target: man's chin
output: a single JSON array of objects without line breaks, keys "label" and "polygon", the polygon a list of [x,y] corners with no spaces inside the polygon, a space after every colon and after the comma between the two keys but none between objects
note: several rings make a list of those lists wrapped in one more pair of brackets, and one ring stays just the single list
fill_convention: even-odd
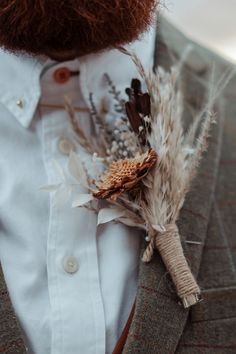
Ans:
[{"label": "man's chin", "polygon": [[60,50],[62,51],[49,50],[45,52],[45,56],[46,56],[53,60],[61,62],[66,61],[72,60],[76,58],[77,57],[81,56],[78,50],[76,49],[72,49],[68,50]]}]

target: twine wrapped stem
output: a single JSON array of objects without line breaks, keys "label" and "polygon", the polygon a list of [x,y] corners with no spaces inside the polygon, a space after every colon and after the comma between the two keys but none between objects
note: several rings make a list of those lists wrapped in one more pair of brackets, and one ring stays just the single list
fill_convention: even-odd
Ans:
[{"label": "twine wrapped stem", "polygon": [[144,253],[143,258],[143,262],[149,262],[151,259],[153,254],[154,248],[157,248],[168,271],[172,279],[177,291],[177,293],[180,298],[182,302],[184,307],[187,308],[199,302],[200,298],[200,289],[196,282],[195,278],[194,278],[184,255],[179,233],[177,226],[174,224],[169,224],[160,232],[156,232],[151,238],[151,240]]}]

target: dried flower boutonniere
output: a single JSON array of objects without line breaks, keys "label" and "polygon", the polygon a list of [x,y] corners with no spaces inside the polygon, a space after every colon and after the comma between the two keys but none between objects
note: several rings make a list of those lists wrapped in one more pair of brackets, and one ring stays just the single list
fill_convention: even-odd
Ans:
[{"label": "dried flower boutonniere", "polygon": [[[78,155],[72,152],[70,156],[69,167],[70,173],[76,178],[78,183],[83,184],[88,193],[76,195],[73,206],[78,207],[84,206],[98,213],[98,224],[104,223],[114,220],[130,226],[139,227],[146,231],[148,244],[142,258],[143,262],[150,262],[153,256],[154,250],[158,250],[174,283],[179,297],[186,308],[198,302],[200,295],[200,290],[191,272],[183,252],[178,228],[176,223],[192,180],[196,173],[203,151],[206,150],[209,131],[214,119],[209,108],[196,118],[188,133],[184,134],[182,124],[182,111],[183,105],[181,92],[178,88],[177,82],[178,70],[174,66],[169,73],[158,67],[156,72],[146,73],[137,56],[122,49],[125,55],[130,55],[147,87],[147,93],[142,93],[141,82],[137,79],[132,80],[131,87],[126,89],[128,99],[126,103],[120,97],[108,75],[106,77],[111,94],[114,98],[118,118],[114,120],[114,126],[109,125],[101,112],[97,112],[91,96],[92,118],[100,138],[95,141],[87,138],[77,125],[72,106],[67,102],[66,107],[71,124],[78,137],[80,145],[93,157],[94,163],[102,166],[102,172],[95,176],[89,175]],[[99,210],[92,203],[99,199],[107,200],[106,207]]]}]

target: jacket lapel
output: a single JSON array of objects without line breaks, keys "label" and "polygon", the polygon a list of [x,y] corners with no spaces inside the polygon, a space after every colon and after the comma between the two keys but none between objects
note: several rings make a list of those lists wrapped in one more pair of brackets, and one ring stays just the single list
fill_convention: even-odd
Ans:
[{"label": "jacket lapel", "polygon": [[[170,278],[157,252],[151,263],[147,264],[140,263],[139,281],[135,312],[125,347],[123,353],[174,354],[185,325],[189,312],[180,305]],[[198,175],[193,184],[191,191],[188,195],[180,216],[178,224],[186,255],[193,273],[197,277],[200,265],[202,252],[204,246],[213,198],[220,155],[223,121],[222,106],[217,106],[217,124],[213,128],[207,152],[202,160]],[[195,65],[195,57],[189,59],[182,75],[186,101],[185,117],[191,116],[190,111],[203,106],[203,93],[207,87],[207,83],[204,78],[207,68],[207,57],[211,61],[211,54],[207,55],[207,51],[197,46],[195,55],[202,60]],[[173,58],[178,58],[178,51],[169,52],[174,46],[181,52],[189,42],[184,36],[164,20],[159,20],[157,33],[156,64],[169,68]],[[169,38],[172,38],[171,49],[167,47]],[[185,243],[185,241],[194,241],[198,244]]]}]

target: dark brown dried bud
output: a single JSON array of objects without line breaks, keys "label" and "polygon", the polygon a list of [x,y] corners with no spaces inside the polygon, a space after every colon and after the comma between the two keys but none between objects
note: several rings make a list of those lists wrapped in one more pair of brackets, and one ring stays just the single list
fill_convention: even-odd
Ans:
[{"label": "dark brown dried bud", "polygon": [[150,115],[151,105],[150,101],[150,97],[148,93],[142,93],[141,88],[141,82],[137,79],[133,79],[131,82],[131,88],[126,88],[126,93],[129,97],[129,101],[125,105],[127,115],[131,126],[134,132],[138,135],[141,145],[146,146],[148,145],[147,137],[146,136],[149,129],[143,118]]}]

